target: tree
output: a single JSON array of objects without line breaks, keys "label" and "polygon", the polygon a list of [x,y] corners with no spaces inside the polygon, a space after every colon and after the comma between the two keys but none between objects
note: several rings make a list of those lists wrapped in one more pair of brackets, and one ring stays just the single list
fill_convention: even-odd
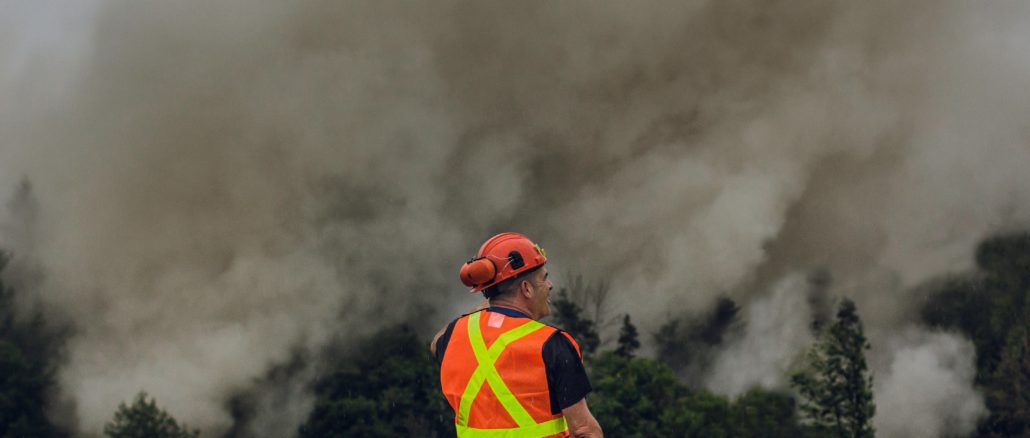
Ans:
[{"label": "tree", "polygon": [[571,334],[576,340],[579,345],[584,359],[588,359],[597,349],[600,343],[600,339],[593,321],[584,316],[582,308],[570,298],[568,289],[563,288],[556,294],[552,303],[555,311],[552,315],[554,325]]},{"label": "tree", "polygon": [[618,337],[618,346],[615,353],[621,356],[628,357],[633,357],[634,352],[641,346],[638,340],[638,333],[636,327],[630,322],[630,317],[627,313],[623,319],[623,324]]},{"label": "tree", "polygon": [[[0,437],[55,437],[64,435],[49,419],[46,413],[48,405],[48,394],[54,385],[53,345],[57,342],[46,329],[41,314],[35,314],[26,321],[20,321],[15,314],[14,303],[15,291],[4,283],[2,275],[0,275]],[[0,274],[4,273],[9,257],[0,250]]]},{"label": "tree", "polygon": [[740,309],[732,299],[721,297],[707,313],[696,317],[683,317],[671,319],[661,326],[654,336],[658,359],[672,368],[680,378],[695,386],[700,385],[715,355],[716,350],[727,334],[740,327],[737,317]]},{"label": "tree", "polygon": [[609,298],[611,294],[611,284],[609,280],[602,278],[598,280],[589,282],[581,275],[570,275],[567,284],[558,291],[569,300],[573,302],[582,310],[582,317],[593,322],[598,331],[602,331],[616,322],[616,318],[608,318],[610,303]]},{"label": "tree", "polygon": [[145,392],[139,392],[130,407],[121,402],[111,422],[107,423],[104,428],[104,434],[111,438],[194,438],[199,436],[199,430],[190,430],[185,424],[181,424],[165,411],[157,406],[155,399],[148,399]]},{"label": "tree", "polygon": [[588,402],[607,436],[626,437],[686,436],[727,437],[729,403],[725,398],[713,395],[705,391],[693,392],[677,381],[674,372],[667,366],[651,359],[623,357],[612,352],[604,352],[591,365],[590,378],[595,390],[588,397]]},{"label": "tree", "polygon": [[763,437],[772,438],[777,437],[790,438],[810,436],[810,432],[801,425],[798,418],[795,399],[788,394],[757,389],[752,389],[739,397],[733,404],[730,415],[730,435],[737,437]]},{"label": "tree", "polygon": [[[931,327],[961,331],[972,340],[976,348],[977,384],[983,388],[990,415],[981,422],[978,428],[979,436],[1011,436],[1026,432],[1029,421],[1026,416],[1026,378],[1025,351],[1021,346],[1026,338],[1028,311],[1030,307],[1030,233],[1023,232],[991,236],[978,245],[975,255],[978,271],[952,277],[928,286],[927,300],[922,309],[922,319]],[[1022,392],[1013,392],[1020,387]]]},{"label": "tree", "polygon": [[864,352],[870,347],[863,333],[862,325],[855,306],[851,300],[845,299],[838,309],[835,322],[806,356],[807,367],[791,376],[792,383],[801,396],[801,411],[817,430],[839,437],[862,438],[875,436],[871,419],[876,411],[872,398],[872,378],[867,368]]},{"label": "tree", "polygon": [[438,437],[454,436],[454,412],[446,403],[439,385],[439,368],[423,341],[407,325],[385,329],[361,343],[350,360],[341,361],[341,367],[317,382],[315,387],[316,403],[306,422],[298,428],[300,437],[357,436],[364,437],[386,437],[405,436]]},{"label": "tree", "polygon": [[48,420],[45,412],[46,404],[45,395],[47,390],[52,384],[51,373],[35,368],[29,359],[24,356],[19,348],[10,342],[0,341],[0,437],[47,436],[56,436],[57,432]]},{"label": "tree", "polygon": [[986,401],[993,415],[988,421],[990,431],[1005,436],[1025,436],[1030,433],[1030,318],[1030,301],[1025,308],[1023,321],[1011,330],[999,364],[989,382]]},{"label": "tree", "polygon": [[595,390],[588,397],[588,403],[607,436],[626,437],[654,437],[658,436],[693,437],[775,437],[794,438],[812,436],[798,421],[794,400],[789,395],[759,390],[750,391],[732,404],[727,398],[702,390],[692,390],[679,381],[671,368],[661,362],[650,359],[629,357],[605,351],[595,358],[590,369],[590,378]]}]

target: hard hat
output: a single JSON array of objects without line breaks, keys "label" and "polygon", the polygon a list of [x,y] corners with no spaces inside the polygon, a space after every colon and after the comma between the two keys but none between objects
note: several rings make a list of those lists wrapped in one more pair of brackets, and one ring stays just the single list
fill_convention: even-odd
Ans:
[{"label": "hard hat", "polygon": [[522,273],[546,264],[546,252],[527,237],[521,234],[512,232],[507,232],[493,236],[482,245],[476,257],[468,261],[462,266],[459,274],[463,284],[472,288],[471,292],[478,292]]}]

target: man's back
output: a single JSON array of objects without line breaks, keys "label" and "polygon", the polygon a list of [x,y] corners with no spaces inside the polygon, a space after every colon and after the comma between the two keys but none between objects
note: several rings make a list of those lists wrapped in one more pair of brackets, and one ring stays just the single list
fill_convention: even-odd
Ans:
[{"label": "man's back", "polygon": [[560,409],[554,409],[549,386],[548,371],[542,352],[546,343],[555,335],[562,336],[557,329],[532,320],[517,312],[494,309],[480,311],[459,318],[452,326],[450,336],[442,341],[447,345],[437,347],[441,357],[441,382],[444,394],[456,414],[456,423],[459,428],[482,429],[511,429],[547,431],[549,435],[555,435],[565,430],[565,422]]}]

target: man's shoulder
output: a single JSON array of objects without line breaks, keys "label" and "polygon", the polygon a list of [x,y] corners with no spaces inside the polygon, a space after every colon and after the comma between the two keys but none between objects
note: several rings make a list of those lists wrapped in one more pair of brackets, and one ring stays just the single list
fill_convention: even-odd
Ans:
[{"label": "man's shoulder", "polygon": [[[547,326],[555,330],[548,337],[543,346],[545,350],[553,350],[557,355],[561,356],[563,352],[570,352],[581,359],[582,356],[579,345],[571,334],[559,328],[552,325]],[[545,357],[554,356],[545,354]]]},{"label": "man's shoulder", "polygon": [[568,341],[578,348],[578,343],[572,334],[555,325],[544,322],[540,322],[547,327],[553,330],[548,340],[562,338]]},{"label": "man's shoulder", "polygon": [[433,347],[433,351],[438,363],[442,364],[446,351],[446,350],[455,327],[458,321],[462,318],[468,316],[467,315],[462,315],[455,319],[447,325],[442,334],[436,339]]}]

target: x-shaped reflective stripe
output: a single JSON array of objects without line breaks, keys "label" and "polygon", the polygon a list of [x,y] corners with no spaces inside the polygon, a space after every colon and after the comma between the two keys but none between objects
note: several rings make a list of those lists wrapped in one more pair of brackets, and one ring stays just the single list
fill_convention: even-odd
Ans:
[{"label": "x-shaped reflective stripe", "polygon": [[520,428],[536,426],[536,422],[515,397],[499,375],[494,365],[497,360],[507,345],[544,327],[544,324],[531,320],[520,326],[504,333],[487,349],[480,329],[480,317],[481,311],[470,315],[467,321],[469,337],[478,365],[460,399],[458,422],[458,426],[467,426],[472,403],[485,382],[489,382],[490,386],[498,400]]}]

